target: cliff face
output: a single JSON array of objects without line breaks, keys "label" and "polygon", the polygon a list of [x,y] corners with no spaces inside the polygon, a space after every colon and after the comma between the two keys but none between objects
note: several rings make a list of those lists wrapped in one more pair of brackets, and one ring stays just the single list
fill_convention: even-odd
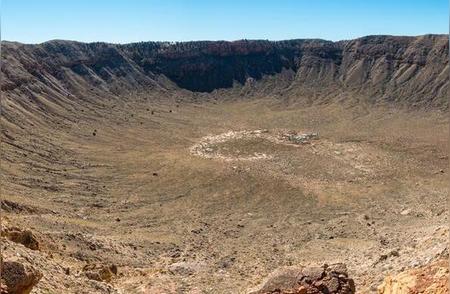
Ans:
[{"label": "cliff face", "polygon": [[[141,55],[134,53],[131,58],[147,72],[164,74],[183,88],[193,91],[200,91],[209,92],[215,89],[231,87],[234,81],[244,84],[247,78],[260,79],[264,75],[273,75],[281,72],[283,68],[296,71],[303,66],[302,60],[308,63],[315,62],[325,62],[329,59],[334,63],[341,63],[341,50],[335,43],[319,40],[293,40],[280,42],[258,41],[214,42],[192,42],[169,46],[152,54],[152,58],[141,60]],[[125,47],[126,52],[133,51],[133,44]]]},{"label": "cliff face", "polygon": [[447,108],[448,75],[448,37],[443,35],[427,35],[415,37],[371,36],[349,41],[333,42],[321,40],[296,40],[273,42],[268,41],[204,42],[171,43],[147,42],[119,45],[100,43],[83,43],[64,41],[52,41],[36,45],[27,45],[6,42],[2,43],[3,71],[2,89],[23,91],[37,85],[75,94],[82,92],[82,88],[96,87],[106,91],[119,92],[124,89],[146,89],[158,85],[157,76],[164,75],[180,87],[192,91],[209,92],[215,89],[232,87],[235,82],[244,83],[249,77],[258,80],[264,76],[278,74],[284,69],[291,69],[296,74],[289,87],[294,94],[308,88],[309,93],[316,91],[336,91],[363,96],[373,100],[393,101]]}]

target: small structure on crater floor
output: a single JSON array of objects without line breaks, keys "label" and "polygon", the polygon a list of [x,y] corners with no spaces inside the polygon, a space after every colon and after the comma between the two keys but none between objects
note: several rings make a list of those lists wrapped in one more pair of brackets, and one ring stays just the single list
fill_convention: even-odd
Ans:
[{"label": "small structure on crater floor", "polygon": [[289,141],[296,144],[309,144],[312,140],[316,140],[319,138],[319,134],[317,132],[307,133],[303,133],[299,134],[295,132],[288,132],[290,133],[282,134],[282,138],[285,140]]}]

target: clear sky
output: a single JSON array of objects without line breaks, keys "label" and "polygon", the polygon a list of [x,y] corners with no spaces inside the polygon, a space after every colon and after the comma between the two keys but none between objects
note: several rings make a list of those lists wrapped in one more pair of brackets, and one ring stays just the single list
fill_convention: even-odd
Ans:
[{"label": "clear sky", "polygon": [[243,39],[266,39],[275,40],[299,38],[319,38],[333,40],[349,39],[367,35],[380,34],[403,35],[418,35],[430,33],[449,33],[449,15],[448,0],[27,0],[1,0],[2,39],[27,43],[37,43],[53,39],[65,39],[89,42],[100,41],[119,43],[142,41],[232,40]]}]

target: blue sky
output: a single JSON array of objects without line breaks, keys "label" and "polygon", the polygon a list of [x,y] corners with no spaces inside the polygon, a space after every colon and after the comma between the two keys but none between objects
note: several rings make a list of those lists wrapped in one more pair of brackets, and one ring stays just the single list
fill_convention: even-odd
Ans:
[{"label": "blue sky", "polygon": [[449,15],[448,0],[251,0],[70,0],[2,0],[1,7],[2,39],[31,43],[38,43],[53,39],[65,39],[89,42],[100,41],[120,43],[143,41],[231,40],[244,39],[266,39],[275,40],[299,38],[320,38],[332,40],[340,40],[375,34],[408,35],[419,35],[429,33],[448,33],[449,25]]}]

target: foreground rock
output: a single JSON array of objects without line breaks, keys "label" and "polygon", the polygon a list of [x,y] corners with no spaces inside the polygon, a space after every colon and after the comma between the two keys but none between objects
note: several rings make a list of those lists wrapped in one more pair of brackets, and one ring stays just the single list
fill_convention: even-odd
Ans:
[{"label": "foreground rock", "polygon": [[33,288],[39,281],[42,277],[42,273],[41,273],[33,267],[22,263],[17,261],[6,261],[1,264],[1,283],[3,286],[2,293],[17,294],[25,294],[30,293]]},{"label": "foreground rock", "polygon": [[348,294],[355,293],[355,287],[353,279],[348,278],[346,266],[343,264],[335,264],[330,266],[325,265],[321,267],[287,267],[278,269],[272,273],[258,286],[250,290],[247,294],[267,294],[271,293],[284,294],[314,294],[325,293]]},{"label": "foreground rock", "polygon": [[423,267],[406,271],[394,276],[390,276],[386,277],[382,285],[378,289],[378,294],[411,294],[415,293],[432,294],[445,294],[449,293],[448,280],[449,271],[448,260],[444,259]]}]

